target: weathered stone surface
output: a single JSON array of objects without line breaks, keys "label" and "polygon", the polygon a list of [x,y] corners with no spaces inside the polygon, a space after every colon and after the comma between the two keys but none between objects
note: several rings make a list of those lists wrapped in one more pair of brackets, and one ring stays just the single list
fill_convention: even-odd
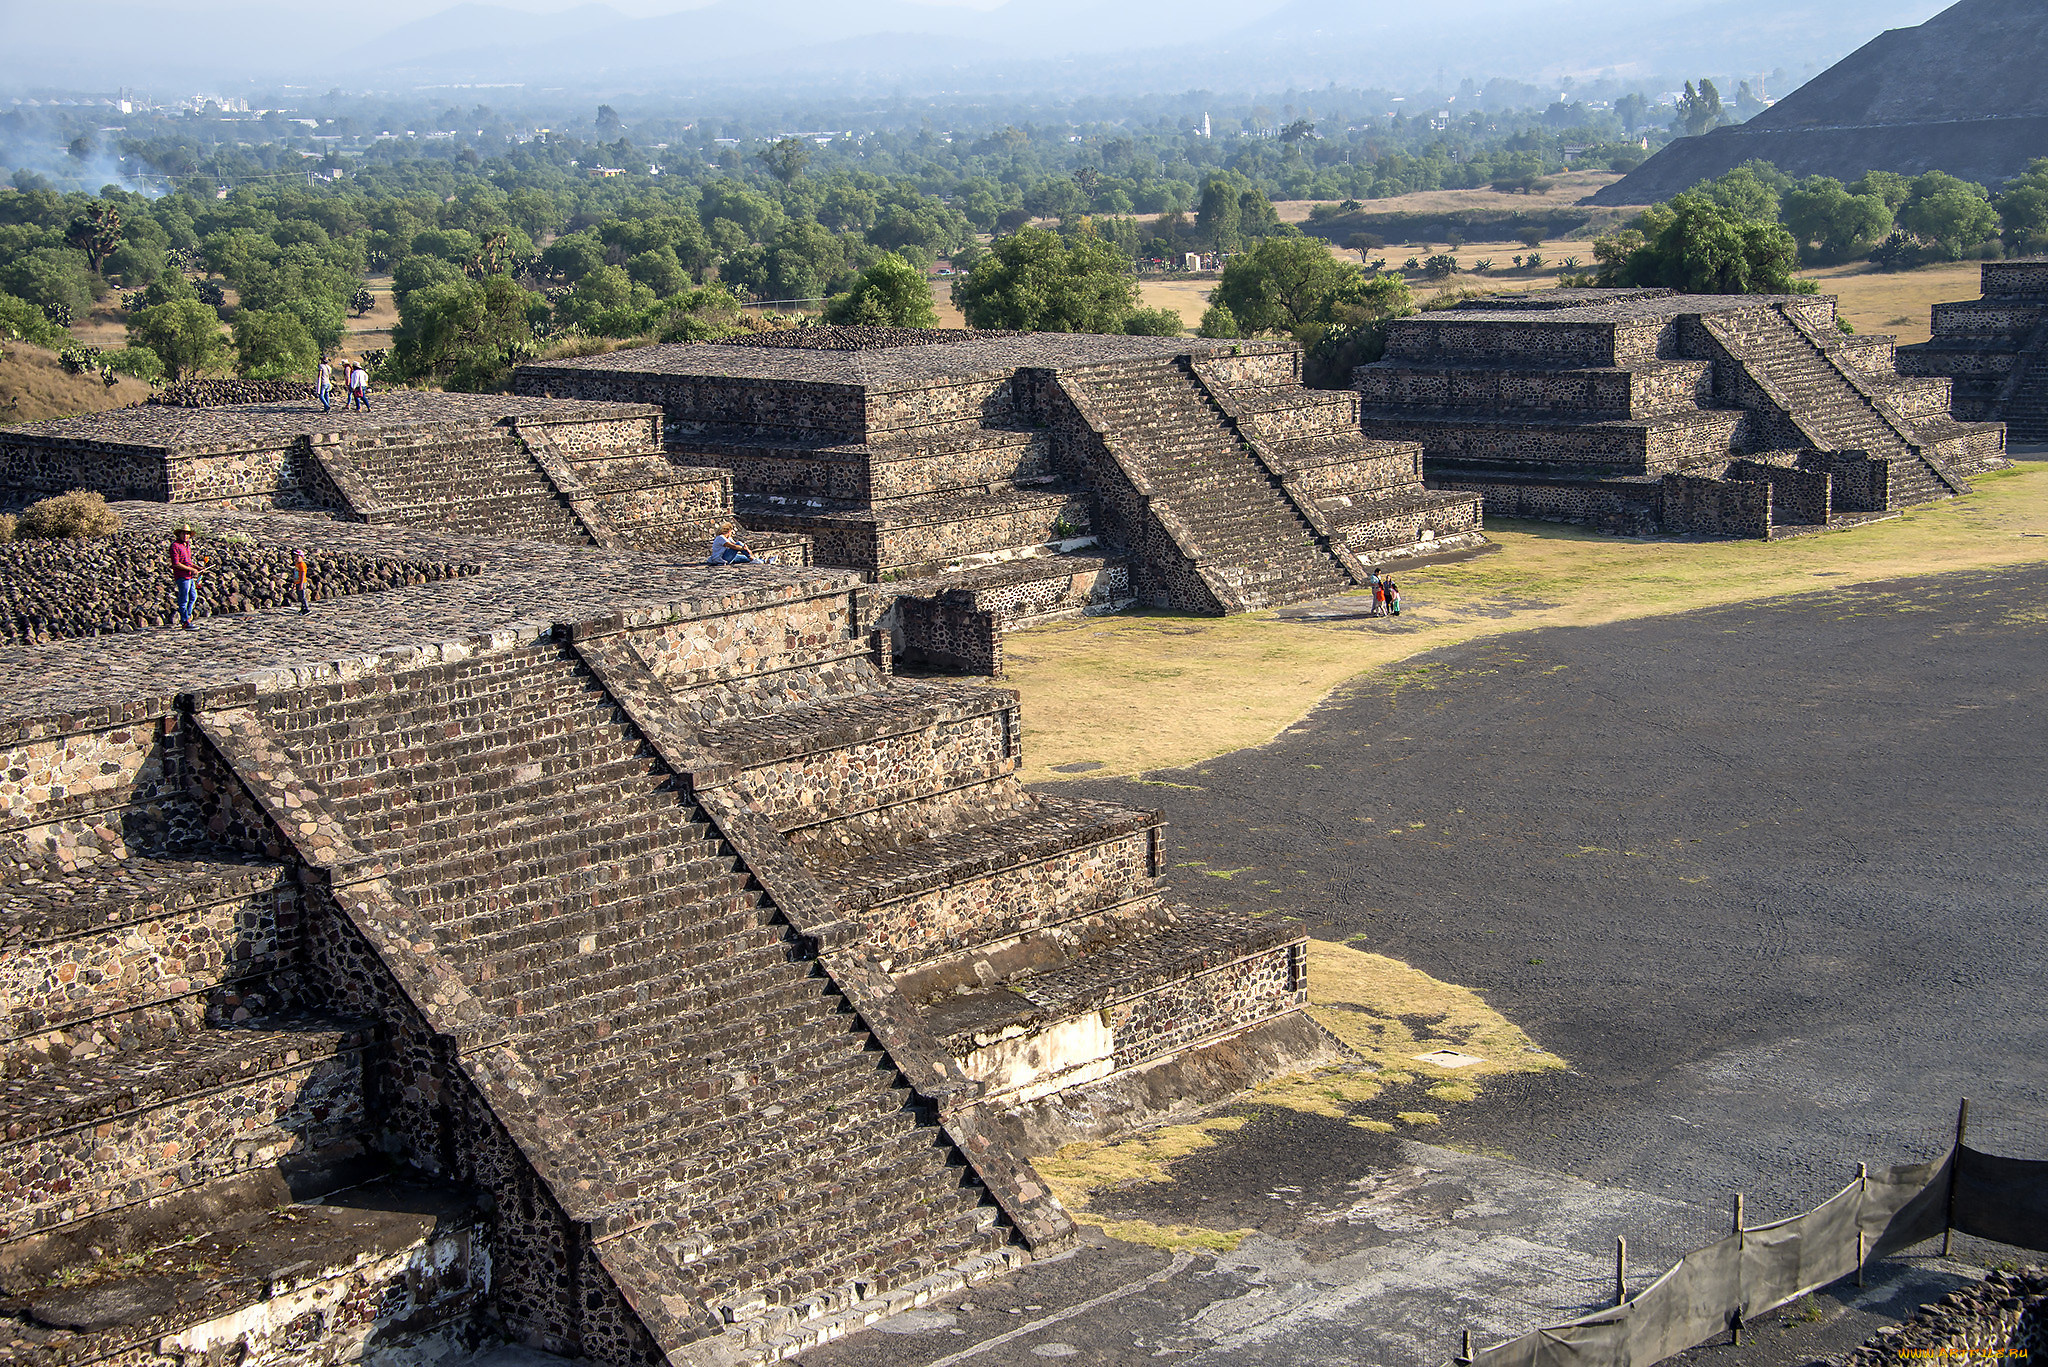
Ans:
[{"label": "weathered stone surface", "polygon": [[1366,433],[1420,442],[1429,487],[1477,492],[1495,515],[1579,521],[1626,534],[1683,533],[1764,537],[1855,522],[1916,503],[1968,492],[1968,474],[2004,464],[2002,429],[1951,421],[1943,386],[1894,371],[1890,338],[1846,338],[1836,328],[1831,296],[1681,296],[1668,291],[1572,289],[1487,298],[1390,324],[1385,357],[1354,373]]}]

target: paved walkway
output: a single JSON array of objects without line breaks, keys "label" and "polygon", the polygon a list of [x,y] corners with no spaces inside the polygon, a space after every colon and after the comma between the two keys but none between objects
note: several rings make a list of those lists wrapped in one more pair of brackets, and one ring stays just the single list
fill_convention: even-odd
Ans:
[{"label": "paved walkway", "polygon": [[[650,610],[687,602],[707,610],[723,598],[737,602],[777,588],[852,580],[849,572],[761,565],[713,569],[697,559],[441,535],[428,531],[274,514],[207,513],[208,528],[316,551],[345,549],[478,567],[478,573],[463,578],[318,602],[308,618],[290,609],[199,619],[192,631],[170,628],[0,649],[0,720],[83,709],[118,698],[156,698],[299,667],[312,667],[492,633],[593,620],[628,610]],[[149,504],[118,504],[130,527],[161,522],[165,534],[193,514]]]}]

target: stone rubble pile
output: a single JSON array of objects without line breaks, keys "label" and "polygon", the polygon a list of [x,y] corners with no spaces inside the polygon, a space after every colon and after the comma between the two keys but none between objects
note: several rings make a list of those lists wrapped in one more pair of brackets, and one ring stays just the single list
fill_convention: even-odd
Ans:
[{"label": "stone rubble pile", "polygon": [[[314,385],[303,381],[281,379],[272,380],[226,377],[202,377],[165,386],[144,402],[149,406],[196,408],[241,404],[311,400],[314,396]],[[333,401],[338,404],[344,399],[341,386],[336,383]]]},{"label": "stone rubble pile", "polygon": [[1905,1364],[1938,1361],[1963,1364],[2001,1362],[2021,1367],[2048,1362],[2048,1268],[2036,1266],[2009,1271],[1993,1271],[1976,1286],[1950,1293],[1938,1302],[1924,1305],[1912,1319],[1882,1330],[1845,1359],[1844,1367],[1901,1367]]},{"label": "stone rubble pile", "polygon": [[[0,545],[0,642],[41,644],[54,640],[170,626],[175,620],[166,539],[160,532],[136,530],[102,538],[18,541]],[[199,616],[214,616],[294,605],[291,548],[236,540],[199,539],[195,549],[212,566],[200,577]],[[420,562],[359,554],[308,550],[310,593],[319,600],[455,578],[477,572],[474,565]]]}]

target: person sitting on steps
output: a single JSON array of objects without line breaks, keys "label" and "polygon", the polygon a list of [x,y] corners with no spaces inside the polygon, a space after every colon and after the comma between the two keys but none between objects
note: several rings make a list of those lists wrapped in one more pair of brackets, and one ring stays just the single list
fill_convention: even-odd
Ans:
[{"label": "person sitting on steps", "polygon": [[714,565],[750,564],[756,562],[749,547],[737,537],[735,524],[726,523],[719,528],[713,540],[707,564]]}]

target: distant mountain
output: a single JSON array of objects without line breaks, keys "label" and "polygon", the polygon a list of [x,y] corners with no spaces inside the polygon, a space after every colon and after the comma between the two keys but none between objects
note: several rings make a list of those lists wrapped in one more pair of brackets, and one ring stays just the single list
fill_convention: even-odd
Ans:
[{"label": "distant mountain", "polygon": [[1628,176],[1595,194],[1594,203],[1627,204],[1660,201],[1755,157],[1796,176],[1827,174],[1846,181],[1874,168],[1914,175],[1934,168],[1994,186],[2024,170],[2029,160],[2048,154],[2048,4],[2041,0],[1962,0],[1919,26],[1884,32],[1749,122],[1670,144]]}]

